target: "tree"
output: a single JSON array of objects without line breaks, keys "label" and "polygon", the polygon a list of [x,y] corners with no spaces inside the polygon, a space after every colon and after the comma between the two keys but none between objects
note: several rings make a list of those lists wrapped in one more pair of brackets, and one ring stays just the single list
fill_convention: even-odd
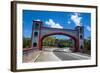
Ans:
[{"label": "tree", "polygon": [[84,39],[84,48],[85,50],[84,49],[85,53],[86,53],[90,54],[91,48],[91,37],[87,37],[89,38]]},{"label": "tree", "polygon": [[57,38],[53,36],[47,36],[49,37],[45,37],[43,40],[43,46],[55,46],[58,47],[56,46],[61,47],[63,48],[64,47],[72,47],[74,45],[74,41],[71,39],[58,38]]},{"label": "tree", "polygon": [[47,38],[46,36],[43,40],[43,46],[54,46],[55,44],[55,39],[57,38],[49,36]]},{"label": "tree", "polygon": [[30,44],[30,42],[31,38],[29,38],[23,37],[23,48],[29,48]]}]

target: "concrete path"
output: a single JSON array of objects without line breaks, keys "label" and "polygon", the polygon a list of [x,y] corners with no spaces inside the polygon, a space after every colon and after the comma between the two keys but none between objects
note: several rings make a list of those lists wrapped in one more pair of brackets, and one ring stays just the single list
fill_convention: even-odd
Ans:
[{"label": "concrete path", "polygon": [[37,62],[47,62],[50,61],[48,62],[53,61],[61,61],[56,55],[55,56],[53,52],[43,51],[42,52],[40,56],[38,56],[38,58],[34,61]]},{"label": "concrete path", "polygon": [[32,50],[24,52],[23,57],[23,62],[25,63],[30,62],[34,62],[41,53],[43,51],[35,50]]},{"label": "concrete path", "polygon": [[86,55],[82,54],[75,52],[77,53],[72,53],[70,49],[68,48],[69,49],[65,48],[47,48],[43,49],[43,50],[41,54],[35,61],[36,62],[42,62],[55,61],[61,61],[74,60],[85,60],[90,59],[90,57]]},{"label": "concrete path", "polygon": [[86,60],[90,59],[90,56],[86,55],[82,53],[76,53],[78,52],[73,53],[69,50],[71,49],[64,48],[66,49],[60,48],[45,48],[41,51],[37,50],[38,51],[33,50],[32,52],[32,50],[28,52],[24,53],[23,58],[23,62],[48,62],[57,61],[61,61],[74,60]]}]

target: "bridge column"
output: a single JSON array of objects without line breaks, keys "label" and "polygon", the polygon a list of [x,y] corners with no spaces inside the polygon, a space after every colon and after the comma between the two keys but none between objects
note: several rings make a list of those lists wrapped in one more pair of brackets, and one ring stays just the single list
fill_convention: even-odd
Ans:
[{"label": "bridge column", "polygon": [[79,44],[78,51],[83,52],[84,48],[84,27],[82,26],[78,26],[76,27],[77,33],[77,35],[79,40]]},{"label": "bridge column", "polygon": [[32,33],[32,37],[31,46],[33,49],[37,49],[41,50],[41,45],[39,44],[41,44],[40,40],[40,36],[41,32],[39,31],[41,31],[41,27],[42,23],[41,21],[33,21]]}]

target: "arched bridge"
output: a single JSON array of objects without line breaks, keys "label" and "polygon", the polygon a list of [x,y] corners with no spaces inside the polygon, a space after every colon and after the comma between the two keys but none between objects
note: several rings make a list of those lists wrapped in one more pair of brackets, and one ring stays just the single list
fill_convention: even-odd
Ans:
[{"label": "arched bridge", "polygon": [[74,29],[64,29],[54,28],[44,27],[42,26],[43,22],[39,21],[33,21],[32,31],[32,35],[31,39],[32,37],[31,44],[31,48],[36,49],[42,50],[42,42],[45,37],[52,35],[56,35],[56,34],[68,36],[72,38],[75,42],[75,49],[74,50],[75,52],[80,51],[80,52],[83,50],[84,46],[84,27],[82,26],[76,26],[76,28]]}]

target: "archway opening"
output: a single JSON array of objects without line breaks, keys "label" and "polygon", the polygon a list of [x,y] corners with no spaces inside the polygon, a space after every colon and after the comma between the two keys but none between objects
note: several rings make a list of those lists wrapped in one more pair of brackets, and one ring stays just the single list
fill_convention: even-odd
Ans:
[{"label": "archway opening", "polygon": [[70,35],[66,34],[56,33],[51,33],[53,34],[48,34],[42,37],[41,40],[41,46],[40,44],[41,50],[50,50],[48,51],[55,49],[55,48],[61,50],[59,51],[64,51],[71,52],[78,51],[79,41],[78,39]]},{"label": "archway opening", "polygon": [[75,50],[75,41],[71,38],[67,36],[63,35],[51,35],[46,37],[45,37],[42,42],[42,49],[48,51],[57,50],[55,51],[60,51],[71,52],[74,48]]}]

